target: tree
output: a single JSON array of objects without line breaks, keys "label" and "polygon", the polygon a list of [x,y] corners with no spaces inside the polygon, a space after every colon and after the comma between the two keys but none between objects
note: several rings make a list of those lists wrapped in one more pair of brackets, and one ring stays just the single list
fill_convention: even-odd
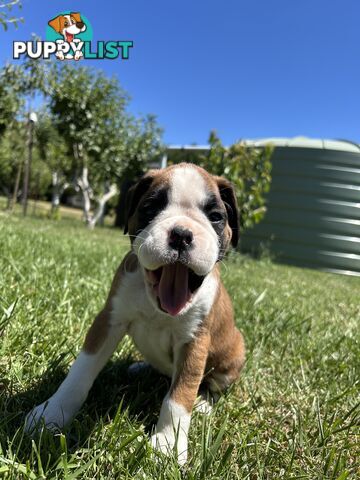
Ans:
[{"label": "tree", "polygon": [[[8,203],[7,208],[11,211],[19,196],[21,174],[22,172],[23,160],[26,154],[26,138],[27,134],[26,127],[26,123],[22,121],[18,121],[13,123],[12,127],[6,130],[0,141],[0,191],[8,197]],[[37,141],[35,141],[33,155],[32,169],[33,173],[32,177],[29,182],[29,191],[42,196],[46,194],[49,185],[51,181],[51,171],[46,160],[45,160]]]},{"label": "tree", "polygon": [[162,129],[158,126],[155,115],[147,115],[146,117],[137,119],[131,118],[127,126],[126,143],[125,141],[126,151],[126,157],[123,172],[123,177],[133,179],[141,175],[148,169],[149,163],[158,157],[164,149],[161,138],[162,136]]},{"label": "tree", "polygon": [[[45,67],[43,62],[28,58],[20,65],[6,65],[0,72],[0,135],[4,133],[7,128],[12,127],[15,121],[23,121],[27,126],[27,134],[24,140],[28,146],[23,162],[19,162],[18,169],[17,178],[20,178],[22,170],[24,170],[23,187],[23,204],[24,214],[26,214],[27,206],[27,200],[30,178],[34,125],[31,118],[31,113],[33,101],[36,95],[45,93]],[[16,186],[13,197],[17,198],[17,188]],[[33,34],[33,41],[39,40]]]},{"label": "tree", "polygon": [[[121,166],[121,141],[122,119],[125,114],[125,108],[128,98],[115,79],[109,79],[100,71],[95,71],[85,67],[75,68],[68,65],[55,67],[52,72],[50,84],[50,109],[55,120],[55,124],[60,134],[64,139],[67,145],[69,153],[73,153],[73,171],[75,172],[76,184],[83,196],[83,208],[85,221],[92,228],[101,216],[106,202],[117,193],[116,184],[112,183],[112,178]],[[96,198],[99,210],[95,215],[91,213],[92,201]]]},{"label": "tree", "polygon": [[[8,172],[12,142],[16,143],[19,151],[23,152],[21,161],[13,162],[11,178],[17,180],[9,183],[14,189],[13,198],[17,199],[20,179],[23,175],[23,207],[25,213],[27,202],[27,190],[38,186],[42,193],[44,188],[39,165],[43,165],[45,179],[52,177],[52,201],[53,211],[58,206],[61,194],[67,185],[82,193],[84,215],[87,225],[93,226],[102,219],[107,202],[116,195],[122,179],[139,176],[146,169],[148,164],[161,150],[161,131],[154,116],[135,118],[126,111],[129,98],[116,79],[107,77],[100,71],[78,66],[53,64],[49,69],[42,63],[28,59],[19,67],[8,66],[0,72],[0,131],[5,135],[12,122],[21,125],[22,135],[17,138],[9,135],[2,148],[8,151],[4,158],[7,163],[4,172]],[[29,121],[33,108],[35,97],[45,100],[45,105],[38,113],[36,126]],[[35,183],[30,171],[30,162],[37,173]],[[3,183],[1,187],[10,196]],[[34,157],[31,150],[34,144]]]},{"label": "tree", "polygon": [[126,196],[128,190],[135,181],[148,169],[151,162],[158,159],[164,148],[162,141],[162,129],[158,126],[155,115],[149,115],[145,117],[137,119],[133,118],[129,118],[127,124],[125,141],[124,162],[121,177],[121,190],[116,211],[115,227],[124,227],[124,216]]},{"label": "tree", "polygon": [[51,210],[54,215],[60,204],[60,199],[66,188],[70,185],[71,169],[71,162],[66,145],[54,125],[54,120],[46,109],[43,109],[38,112],[38,121],[35,132],[36,140],[36,145],[41,159],[47,166],[51,173],[52,193]]},{"label": "tree", "polygon": [[23,18],[18,15],[19,14],[13,15],[12,13],[15,8],[21,9],[22,5],[20,0],[0,0],[0,23],[6,32],[8,28],[8,24],[13,24],[16,28],[19,22],[23,22]]},{"label": "tree", "polygon": [[[59,132],[66,142],[69,152],[73,153],[73,169],[76,179],[76,184],[82,193],[85,222],[92,228],[102,217],[106,203],[118,192],[117,186],[125,168],[131,169],[129,165],[136,161],[141,165],[144,161],[144,151],[149,152],[154,139],[152,135],[155,131],[155,119],[150,117],[145,120],[135,120],[125,111],[129,98],[115,78],[108,78],[100,71],[95,71],[85,67],[76,68],[69,65],[56,65],[51,74],[50,89],[50,109]],[[97,205],[96,211],[91,212],[94,199]]]},{"label": "tree", "polygon": [[[23,171],[23,188],[22,192],[23,210],[25,215],[27,208],[27,201],[31,170],[31,163],[32,153],[34,124],[31,120],[31,109],[34,97],[39,93],[45,93],[45,75],[44,64],[40,61],[27,58],[21,65],[15,66],[10,64],[5,66],[0,72],[0,136],[5,133],[7,128],[13,128],[14,122],[19,121],[27,125],[27,134],[23,137],[23,141],[27,143],[27,149],[22,160],[18,162],[16,177],[19,182],[15,182],[13,195],[13,199],[16,200],[20,179]],[[33,35],[33,42],[38,39]],[[27,108],[24,106],[28,104]]]},{"label": "tree", "polygon": [[0,136],[5,133],[6,128],[10,127],[16,119],[21,107],[23,106],[24,101],[21,95],[22,84],[23,76],[21,70],[17,67],[8,63],[0,70]]},{"label": "tree", "polygon": [[261,148],[256,148],[248,146],[243,142],[238,142],[227,148],[223,146],[221,141],[214,131],[212,131],[209,138],[210,150],[208,154],[200,155],[198,163],[208,171],[216,175],[224,176],[230,180],[234,184],[240,211],[239,214],[241,231],[250,228],[262,219],[266,211],[266,199],[265,195],[269,190],[271,182],[271,163],[272,147],[268,146]]},{"label": "tree", "polygon": [[[23,164],[25,136],[22,127],[23,126],[18,120],[22,108],[24,104],[24,100],[22,96],[23,74],[20,68],[10,64],[3,66],[0,72],[0,137],[2,153],[0,160],[2,183],[1,189],[8,196],[8,209],[11,210],[14,203],[17,199]],[[11,173],[7,183],[4,183],[4,176],[11,171]],[[13,187],[12,197],[9,188]],[[15,182],[12,182],[12,178],[16,178]],[[18,144],[22,141],[22,145]]]},{"label": "tree", "polygon": [[25,144],[24,140],[25,136],[25,129],[23,124],[19,122],[12,122],[12,128],[6,129],[0,139],[0,191],[9,198],[7,207],[10,211],[17,199],[20,181],[21,169],[25,152]]}]

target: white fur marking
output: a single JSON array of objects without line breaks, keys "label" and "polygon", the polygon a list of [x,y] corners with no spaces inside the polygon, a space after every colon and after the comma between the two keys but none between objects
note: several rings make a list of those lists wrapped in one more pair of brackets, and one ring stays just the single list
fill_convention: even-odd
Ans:
[{"label": "white fur marking", "polygon": [[171,204],[175,204],[181,206],[197,207],[206,200],[207,195],[206,188],[206,182],[199,172],[193,167],[189,165],[189,166],[178,168],[173,171],[171,175],[170,202]]},{"label": "white fur marking", "polygon": [[94,362],[94,356],[81,351],[71,368],[67,376],[54,395],[40,405],[36,407],[27,415],[26,426],[27,431],[31,431],[36,427],[39,422],[44,421],[45,426],[51,430],[64,427],[72,418],[77,412],[86,398],[89,389],[92,383],[89,386],[89,374]]},{"label": "white fur marking", "polygon": [[153,447],[168,455],[171,454],[172,450],[177,447],[178,461],[180,465],[184,465],[187,461],[188,433],[190,425],[191,416],[183,406],[170,399],[167,394],[162,405],[159,419],[156,428],[156,433],[151,438],[151,443]]}]

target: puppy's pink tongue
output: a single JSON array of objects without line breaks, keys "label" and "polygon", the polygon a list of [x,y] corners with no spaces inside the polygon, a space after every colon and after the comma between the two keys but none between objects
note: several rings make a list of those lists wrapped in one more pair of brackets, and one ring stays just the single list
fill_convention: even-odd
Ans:
[{"label": "puppy's pink tongue", "polygon": [[190,298],[191,293],[188,287],[188,268],[180,263],[177,263],[169,265],[163,267],[159,287],[159,298],[162,309],[173,316],[177,315],[184,307]]}]

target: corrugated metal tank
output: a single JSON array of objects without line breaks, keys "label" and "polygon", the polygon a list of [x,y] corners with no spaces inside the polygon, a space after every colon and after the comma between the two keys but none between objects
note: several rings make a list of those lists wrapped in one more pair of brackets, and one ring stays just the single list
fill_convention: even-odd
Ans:
[{"label": "corrugated metal tank", "polygon": [[267,199],[268,210],[262,222],[243,235],[241,246],[244,251],[259,250],[262,245],[279,260],[288,263],[340,273],[360,276],[360,149],[358,145],[343,141],[319,140],[312,140],[301,138],[293,139],[269,139],[253,142],[249,140],[248,145],[261,146],[269,142],[274,145],[272,177],[272,184]]}]

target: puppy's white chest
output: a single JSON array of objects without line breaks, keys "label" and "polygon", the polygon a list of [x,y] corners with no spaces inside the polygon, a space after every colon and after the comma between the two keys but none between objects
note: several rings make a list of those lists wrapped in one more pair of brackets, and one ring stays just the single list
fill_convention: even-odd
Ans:
[{"label": "puppy's white chest", "polygon": [[139,271],[125,275],[123,282],[113,300],[112,324],[123,323],[127,332],[132,338],[137,348],[151,365],[164,374],[171,377],[174,369],[174,364],[177,360],[177,354],[182,346],[192,340],[200,324],[211,308],[217,287],[217,280],[210,275],[206,278],[200,291],[194,301],[194,305],[183,315],[176,317],[171,317],[156,310],[150,301],[145,289],[144,281],[141,273]]},{"label": "puppy's white chest", "polygon": [[162,373],[171,377],[173,371],[174,355],[174,349],[176,341],[171,327],[153,325],[155,324],[147,319],[136,319],[129,326],[129,333],[138,349],[150,364]]}]

